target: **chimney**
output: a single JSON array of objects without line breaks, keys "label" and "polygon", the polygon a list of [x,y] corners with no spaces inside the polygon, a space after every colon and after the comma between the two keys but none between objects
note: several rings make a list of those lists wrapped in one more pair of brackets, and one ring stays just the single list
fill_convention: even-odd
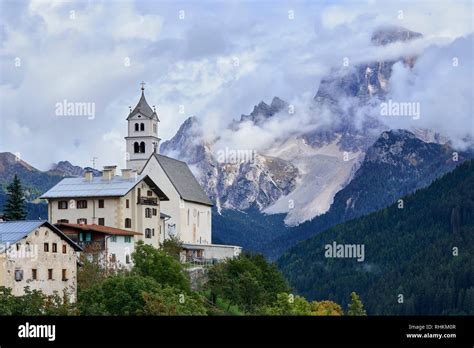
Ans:
[{"label": "chimney", "polygon": [[105,169],[104,167],[102,178],[102,180],[110,181],[112,178],[113,171],[110,169]]},{"label": "chimney", "polygon": [[115,165],[111,165],[107,166],[104,166],[103,169],[104,171],[109,170],[113,171],[112,172],[112,177],[116,175],[116,170],[117,166]]},{"label": "chimney", "polygon": [[88,182],[92,181],[93,177],[93,171],[91,170],[86,170],[84,176],[86,181],[90,181]]},{"label": "chimney", "polygon": [[126,180],[130,179],[131,178],[132,170],[133,169],[121,169],[122,174],[122,178]]}]

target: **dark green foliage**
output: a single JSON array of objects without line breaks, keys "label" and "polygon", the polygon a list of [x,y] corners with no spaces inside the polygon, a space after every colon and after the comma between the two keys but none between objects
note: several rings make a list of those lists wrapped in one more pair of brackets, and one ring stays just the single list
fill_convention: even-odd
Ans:
[{"label": "dark green foliage", "polygon": [[241,254],[238,258],[232,259],[214,266],[209,271],[209,285],[215,301],[217,297],[222,297],[230,303],[236,305],[247,313],[253,313],[259,308],[274,303],[277,299],[277,294],[289,291],[288,285],[274,264],[268,263],[262,255]]},{"label": "dark green foliage", "polygon": [[144,309],[145,303],[144,294],[156,292],[160,291],[160,285],[152,278],[135,275],[127,275],[119,274],[107,278],[106,280],[87,289],[79,293],[78,300],[78,305],[82,315],[141,315],[145,314]]},{"label": "dark green foliage", "polygon": [[13,180],[7,187],[7,199],[4,208],[4,216],[6,220],[25,220],[27,214],[26,210],[24,192],[19,178],[16,174]]},{"label": "dark green foliage", "polygon": [[28,287],[25,287],[25,294],[21,296],[13,296],[11,288],[0,287],[0,315],[36,316],[41,315],[77,315],[78,312],[74,304],[70,304],[70,295],[66,290],[62,295],[62,297],[57,294],[48,296],[37,290],[32,290]]},{"label": "dark green foliage", "polygon": [[174,257],[175,259],[179,261],[180,257],[180,253],[182,249],[182,243],[178,237],[174,236],[170,236],[160,245],[160,249],[169,255]]},{"label": "dark green foliage", "polygon": [[348,308],[347,315],[352,316],[365,316],[367,315],[362,303],[358,295],[354,292],[352,292],[351,295],[351,303],[348,304]]},{"label": "dark green foliage", "polygon": [[187,292],[189,292],[190,288],[189,279],[184,273],[182,266],[174,257],[161,250],[159,250],[149,245],[144,244],[142,241],[139,241],[132,256],[133,262],[134,262],[133,273],[140,276],[152,278],[162,285],[167,285],[175,287]]},{"label": "dark green foliage", "polygon": [[[474,161],[467,161],[452,172],[436,180],[429,186],[403,198],[403,209],[398,209],[398,203],[364,217],[349,221],[329,229],[293,248],[278,260],[278,265],[291,284],[301,294],[311,298],[326,298],[347,305],[347,295],[355,289],[363,301],[369,314],[427,315],[474,314],[473,298],[474,290],[474,265],[472,258],[474,251]],[[365,262],[358,262],[354,259],[344,259],[324,258],[324,246],[333,242],[352,244],[365,244]],[[458,256],[452,255],[455,247],[460,251]],[[399,295],[403,295],[403,303],[399,303]]]}]

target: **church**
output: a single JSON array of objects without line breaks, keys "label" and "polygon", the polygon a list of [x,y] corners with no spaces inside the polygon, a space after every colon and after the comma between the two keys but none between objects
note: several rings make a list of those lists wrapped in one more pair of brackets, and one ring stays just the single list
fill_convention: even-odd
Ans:
[{"label": "church", "polygon": [[131,267],[130,258],[136,242],[141,240],[157,248],[168,238],[178,238],[182,243],[181,262],[219,260],[239,256],[242,247],[212,244],[212,203],[185,162],[159,154],[159,118],[155,109],[150,107],[145,97],[143,82],[140,99],[134,109],[130,108],[127,118],[126,155],[126,168],[122,169],[122,175],[116,175],[116,165],[105,166],[101,177],[93,177],[92,172],[86,172],[85,178],[66,178],[40,197],[48,200],[48,220],[86,249],[93,244],[105,254],[104,259],[120,263],[127,267]]}]

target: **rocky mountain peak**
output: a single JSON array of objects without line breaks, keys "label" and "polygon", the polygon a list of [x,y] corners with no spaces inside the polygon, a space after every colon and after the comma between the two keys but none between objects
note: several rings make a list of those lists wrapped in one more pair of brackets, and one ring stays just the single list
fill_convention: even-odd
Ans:
[{"label": "rocky mountain peak", "polygon": [[258,105],[255,105],[253,111],[248,115],[241,115],[241,122],[249,120],[256,124],[260,124],[266,120],[266,119],[270,118],[279,112],[284,110],[288,108],[289,104],[278,97],[274,97],[269,105],[262,100]]},{"label": "rocky mountain peak", "polygon": [[407,41],[419,38],[423,36],[422,34],[417,32],[411,31],[405,28],[397,26],[387,26],[385,27],[381,27],[374,32],[371,38],[372,43],[377,46],[382,46],[396,42],[403,41]]},{"label": "rocky mountain peak", "polygon": [[83,168],[79,166],[76,166],[72,164],[68,161],[59,161],[59,162],[52,165],[50,170],[48,171],[56,175],[67,176],[73,176],[78,177],[83,176],[86,170],[92,170],[93,172],[93,176],[99,176],[101,175],[101,171],[88,167]]}]

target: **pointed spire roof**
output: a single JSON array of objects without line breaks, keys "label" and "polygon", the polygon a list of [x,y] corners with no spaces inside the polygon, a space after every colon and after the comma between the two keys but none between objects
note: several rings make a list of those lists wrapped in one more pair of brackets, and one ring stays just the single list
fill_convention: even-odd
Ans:
[{"label": "pointed spire roof", "polygon": [[138,103],[133,110],[132,110],[127,118],[128,121],[130,119],[137,114],[139,114],[147,118],[151,119],[155,119],[159,121],[156,111],[149,106],[144,95],[144,82],[142,82],[141,85],[141,95],[140,99]]}]

